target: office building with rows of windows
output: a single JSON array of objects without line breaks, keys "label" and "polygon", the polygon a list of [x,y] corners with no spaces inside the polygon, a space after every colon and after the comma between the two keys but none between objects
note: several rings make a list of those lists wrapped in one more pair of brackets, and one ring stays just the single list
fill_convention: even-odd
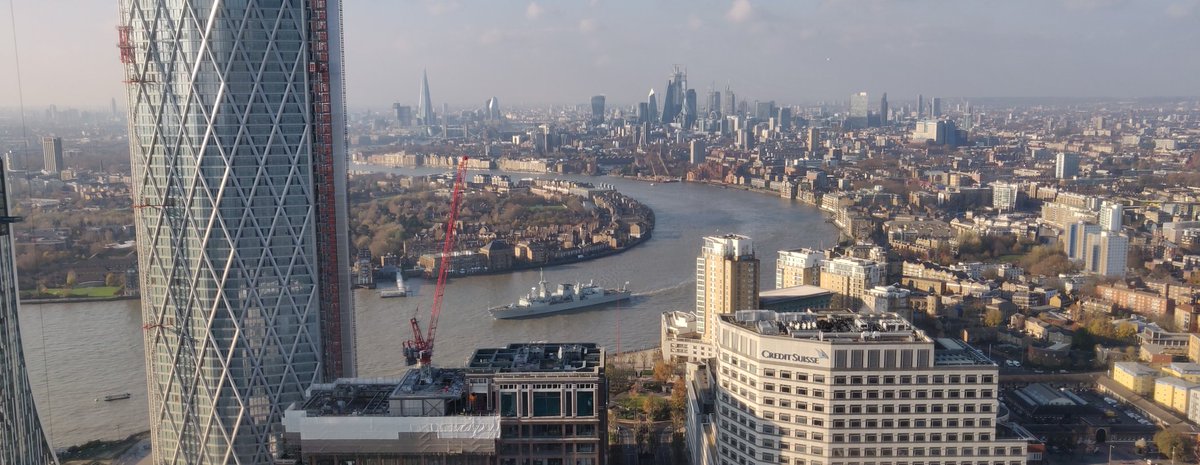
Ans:
[{"label": "office building with rows of windows", "polygon": [[337,464],[350,463],[383,465],[408,464],[475,465],[601,465],[607,462],[607,391],[604,349],[593,343],[532,343],[477,349],[464,368],[417,368],[396,379],[340,379],[331,384],[313,384],[303,401],[292,405],[283,416],[285,457],[275,464]]},{"label": "office building with rows of windows", "polygon": [[713,370],[713,433],[707,437],[716,453],[707,462],[724,465],[769,464],[822,465],[1025,465],[1027,440],[1015,437],[1007,427],[997,424],[997,366],[982,354],[959,340],[930,338],[894,312],[856,313],[838,309],[799,313],[778,313],[766,310],[745,310],[718,316],[714,339],[717,355]]}]

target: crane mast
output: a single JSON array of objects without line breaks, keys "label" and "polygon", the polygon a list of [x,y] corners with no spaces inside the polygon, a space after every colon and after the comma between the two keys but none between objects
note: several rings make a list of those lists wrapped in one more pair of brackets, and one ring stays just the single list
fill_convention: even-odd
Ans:
[{"label": "crane mast", "polygon": [[448,215],[444,240],[438,268],[437,279],[427,334],[423,334],[417,317],[413,317],[410,321],[411,328],[413,332],[413,339],[404,342],[404,354],[407,366],[419,363],[422,367],[430,366],[432,357],[436,332],[443,301],[444,292],[454,249],[456,225],[469,156],[463,155],[458,163],[453,182],[450,210]]}]

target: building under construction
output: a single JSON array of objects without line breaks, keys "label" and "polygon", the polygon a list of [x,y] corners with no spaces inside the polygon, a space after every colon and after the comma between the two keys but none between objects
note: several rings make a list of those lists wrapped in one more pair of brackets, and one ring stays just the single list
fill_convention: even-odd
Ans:
[{"label": "building under construction", "polygon": [[314,465],[352,463],[363,465],[435,464],[450,465],[552,463],[590,465],[606,464],[607,440],[607,393],[603,349],[591,343],[537,343],[476,350],[465,368],[413,368],[399,379],[341,379],[331,384],[312,385],[304,402],[289,407],[283,420],[288,460]]}]

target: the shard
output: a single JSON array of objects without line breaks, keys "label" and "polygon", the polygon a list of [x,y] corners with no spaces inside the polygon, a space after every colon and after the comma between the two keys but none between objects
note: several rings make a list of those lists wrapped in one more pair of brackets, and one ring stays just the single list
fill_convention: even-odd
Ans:
[{"label": "the shard", "polygon": [[57,463],[41,425],[30,386],[28,374],[23,356],[18,314],[19,301],[11,224],[17,219],[9,215],[6,179],[3,177],[7,167],[0,166],[0,465],[44,465]]},{"label": "the shard", "polygon": [[418,126],[433,126],[437,124],[435,115],[431,100],[427,76],[427,73],[423,70],[419,91],[419,97],[417,111]]}]

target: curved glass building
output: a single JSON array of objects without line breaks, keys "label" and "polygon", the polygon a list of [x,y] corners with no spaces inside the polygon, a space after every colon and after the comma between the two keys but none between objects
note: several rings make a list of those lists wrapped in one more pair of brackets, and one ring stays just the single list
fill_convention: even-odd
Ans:
[{"label": "curved glass building", "polygon": [[281,413],[313,383],[354,374],[353,310],[350,302],[346,205],[346,143],[341,62],[340,4],[335,0],[120,0],[119,52],[126,69],[132,174],[154,464],[267,464],[278,453]]},{"label": "curved glass building", "polygon": [[11,222],[15,219],[9,216],[6,168],[0,160],[0,465],[44,465],[57,463],[40,423],[30,385],[23,354],[18,316],[19,296],[14,258],[14,247],[11,232]]}]

